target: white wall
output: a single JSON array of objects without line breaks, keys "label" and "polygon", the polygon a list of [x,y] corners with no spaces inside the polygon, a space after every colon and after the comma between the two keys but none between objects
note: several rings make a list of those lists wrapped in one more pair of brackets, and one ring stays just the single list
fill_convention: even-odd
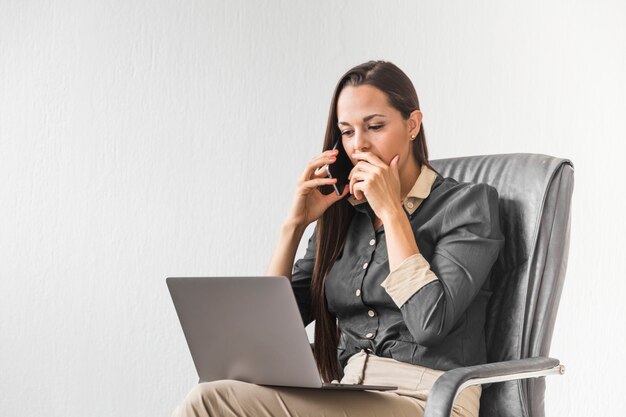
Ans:
[{"label": "white wall", "polygon": [[550,354],[568,367],[565,376],[548,378],[546,405],[548,416],[621,415],[626,407],[623,392],[625,329],[623,253],[625,232],[623,178],[626,100],[626,7],[622,1],[532,1],[521,2],[333,1],[217,2],[195,1],[0,1],[0,376],[0,416],[168,416],[197,379],[164,279],[168,276],[260,274],[266,269],[300,172],[321,147],[330,96],[339,76],[352,66],[370,59],[389,59],[407,72],[418,90],[431,158],[517,152],[543,153],[572,159],[576,169],[569,268]]}]

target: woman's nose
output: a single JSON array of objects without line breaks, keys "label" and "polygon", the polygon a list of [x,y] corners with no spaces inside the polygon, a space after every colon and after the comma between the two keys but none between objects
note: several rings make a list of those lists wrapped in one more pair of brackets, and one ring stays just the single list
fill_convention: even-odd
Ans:
[{"label": "woman's nose", "polygon": [[357,151],[364,151],[368,149],[368,140],[367,135],[363,132],[359,132],[355,131],[354,134],[354,150]]}]

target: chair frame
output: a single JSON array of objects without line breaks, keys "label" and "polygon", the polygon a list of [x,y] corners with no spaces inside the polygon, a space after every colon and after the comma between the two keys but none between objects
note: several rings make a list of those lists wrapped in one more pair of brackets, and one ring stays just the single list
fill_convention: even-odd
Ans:
[{"label": "chair frame", "polygon": [[566,367],[557,359],[546,357],[531,357],[525,359],[497,362],[458,368],[447,371],[438,378],[430,391],[426,406],[424,417],[450,417],[453,405],[459,393],[469,386],[531,378],[543,377],[551,375],[563,375]]}]

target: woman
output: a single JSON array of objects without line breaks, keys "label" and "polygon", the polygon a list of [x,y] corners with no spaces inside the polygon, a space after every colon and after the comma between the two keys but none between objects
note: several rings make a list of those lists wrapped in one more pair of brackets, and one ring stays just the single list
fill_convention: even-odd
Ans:
[{"label": "woman", "polygon": [[[486,184],[462,183],[443,177],[430,166],[418,98],[410,79],[394,64],[382,61],[371,61],[350,69],[340,80],[333,94],[324,144],[324,152],[312,159],[299,179],[297,191],[266,274],[289,276],[304,324],[316,320],[314,357],[325,381],[399,386],[397,391],[337,391],[268,387],[236,381],[219,381],[197,384],[177,410],[181,416],[377,416],[422,416],[428,393],[437,377],[449,369],[486,362],[484,325],[491,269],[505,240],[500,230],[497,190]],[[342,193],[321,193],[337,181],[327,177],[325,166],[336,161],[338,151],[331,151],[338,140],[354,165]],[[453,415],[478,417],[481,386],[467,387],[456,399]],[[307,226],[317,220],[304,257],[294,263],[296,250]]]}]

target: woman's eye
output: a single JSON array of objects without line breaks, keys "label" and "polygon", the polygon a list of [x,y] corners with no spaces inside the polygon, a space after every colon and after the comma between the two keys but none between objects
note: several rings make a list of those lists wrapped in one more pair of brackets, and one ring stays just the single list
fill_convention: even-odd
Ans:
[{"label": "woman's eye", "polygon": [[[384,125],[372,125],[368,127],[373,130],[377,130],[381,129]],[[353,131],[347,130],[342,132],[341,131],[341,135],[348,135]]]}]

